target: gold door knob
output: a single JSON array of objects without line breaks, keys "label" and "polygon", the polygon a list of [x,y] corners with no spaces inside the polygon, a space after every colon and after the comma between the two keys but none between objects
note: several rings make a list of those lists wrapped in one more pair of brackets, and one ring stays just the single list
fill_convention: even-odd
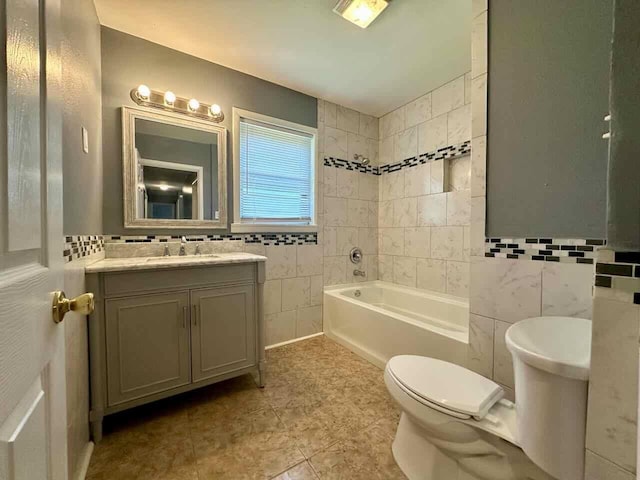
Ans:
[{"label": "gold door knob", "polygon": [[52,312],[53,319],[55,323],[60,323],[67,312],[72,311],[81,314],[88,315],[94,311],[94,297],[93,293],[86,293],[78,296],[72,299],[67,299],[63,291],[58,291],[54,293]]}]

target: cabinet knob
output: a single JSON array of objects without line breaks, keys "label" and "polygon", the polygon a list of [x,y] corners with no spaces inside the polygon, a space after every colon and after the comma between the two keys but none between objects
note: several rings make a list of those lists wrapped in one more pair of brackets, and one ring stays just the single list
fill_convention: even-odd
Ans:
[{"label": "cabinet knob", "polygon": [[72,299],[68,299],[63,291],[55,291],[53,297],[52,314],[53,320],[56,324],[62,322],[67,312],[72,311],[85,315],[91,314],[94,310],[95,306],[93,293],[86,293],[78,296]]}]

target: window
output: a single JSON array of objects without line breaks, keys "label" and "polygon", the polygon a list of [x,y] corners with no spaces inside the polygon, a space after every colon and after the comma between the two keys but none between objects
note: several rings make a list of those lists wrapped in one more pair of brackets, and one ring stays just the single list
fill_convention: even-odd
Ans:
[{"label": "window", "polygon": [[316,231],[316,147],[317,129],[234,108],[234,209],[235,215],[232,232]]}]

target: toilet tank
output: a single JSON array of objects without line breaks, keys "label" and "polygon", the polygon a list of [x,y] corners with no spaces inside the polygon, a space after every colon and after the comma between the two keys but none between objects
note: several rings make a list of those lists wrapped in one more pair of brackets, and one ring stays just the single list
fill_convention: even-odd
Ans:
[{"label": "toilet tank", "polygon": [[559,480],[584,480],[585,437],[591,337],[591,321],[582,319],[558,317],[537,317],[514,324],[507,331],[505,340],[512,355],[515,375],[517,434],[517,441],[529,458],[544,471]]}]

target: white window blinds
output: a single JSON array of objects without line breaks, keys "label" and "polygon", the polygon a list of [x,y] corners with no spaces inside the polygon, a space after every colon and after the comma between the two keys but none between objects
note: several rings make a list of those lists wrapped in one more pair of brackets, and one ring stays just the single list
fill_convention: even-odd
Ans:
[{"label": "white window blinds", "polygon": [[239,143],[240,171],[240,222],[255,223],[286,223],[309,224],[313,221],[314,183],[314,137],[310,134],[248,119],[240,118],[240,139]]}]

